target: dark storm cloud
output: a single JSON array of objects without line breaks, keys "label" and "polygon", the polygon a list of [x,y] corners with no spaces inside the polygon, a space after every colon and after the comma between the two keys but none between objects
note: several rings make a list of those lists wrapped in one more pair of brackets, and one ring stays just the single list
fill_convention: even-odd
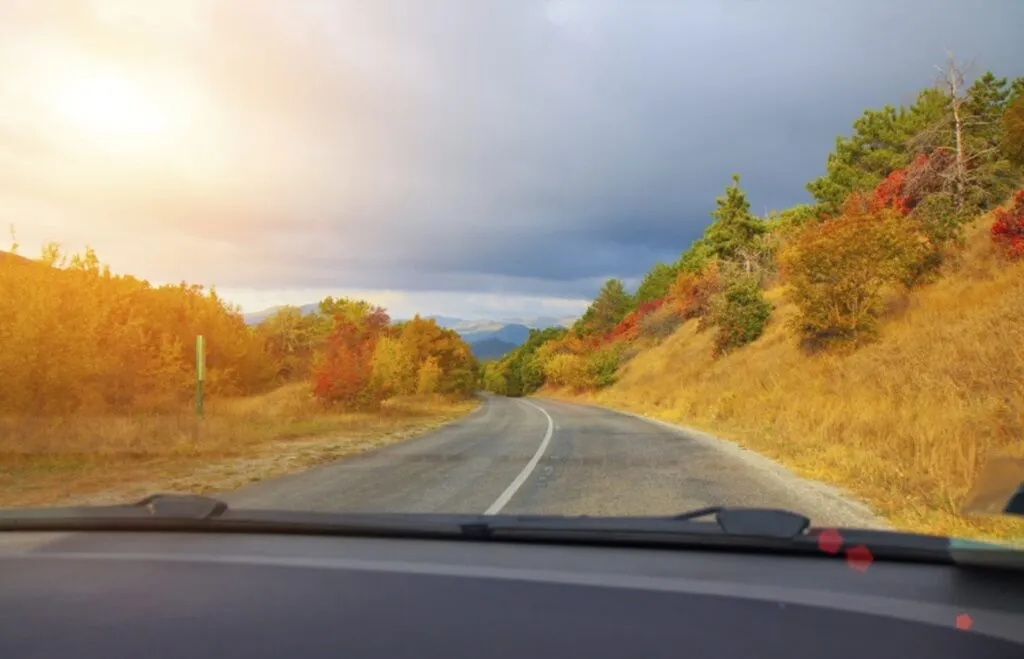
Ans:
[{"label": "dark storm cloud", "polygon": [[[637,277],[658,260],[675,258],[701,231],[731,172],[739,172],[756,213],[805,201],[804,184],[822,171],[827,153],[864,108],[911,101],[918,89],[931,83],[947,48],[1001,75],[1024,75],[1024,1],[906,0],[901,2],[603,1],[449,1],[281,3],[269,1],[208,5],[178,34],[156,23],[100,22],[85,8],[66,24],[44,11],[22,14],[25,25],[55,38],[193,77],[217,110],[208,149],[223,154],[218,188],[198,186],[187,176],[143,170],[114,196],[97,184],[70,188],[63,196],[100,218],[108,207],[196,237],[234,245],[234,260],[195,255],[185,275],[242,287],[344,287],[505,292],[573,297],[590,295],[604,276]],[[18,188],[32,190],[44,162]]]}]

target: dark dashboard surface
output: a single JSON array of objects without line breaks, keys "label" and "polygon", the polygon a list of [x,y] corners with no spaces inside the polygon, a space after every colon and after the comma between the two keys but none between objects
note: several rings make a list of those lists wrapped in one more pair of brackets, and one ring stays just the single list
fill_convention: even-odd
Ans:
[{"label": "dark dashboard surface", "polygon": [[1018,573],[875,561],[863,573],[836,559],[712,552],[551,546],[473,542],[219,534],[109,533],[61,534],[4,533],[0,539],[0,657],[247,657],[474,658],[481,657],[699,657],[770,657],[839,659],[849,657],[1024,657],[1024,578]]}]

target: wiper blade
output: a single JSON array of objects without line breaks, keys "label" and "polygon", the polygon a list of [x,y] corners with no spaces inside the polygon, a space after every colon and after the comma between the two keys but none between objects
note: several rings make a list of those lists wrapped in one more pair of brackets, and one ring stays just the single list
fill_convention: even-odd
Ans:
[{"label": "wiper blade", "polygon": [[716,522],[723,532],[732,535],[743,535],[778,538],[794,538],[805,533],[811,524],[809,518],[794,512],[780,509],[750,508],[730,508],[719,506],[714,506],[694,510],[674,516],[671,519],[682,520],[692,520],[714,515]]},{"label": "wiper blade", "polygon": [[456,518],[451,516],[357,513],[337,513],[261,510],[230,510],[226,503],[213,498],[193,495],[157,494],[133,503],[116,505],[52,508],[0,509],[0,531],[183,531],[357,535],[403,537],[459,537],[463,535],[462,527]]},{"label": "wiper blade", "polygon": [[[964,542],[943,537],[862,529],[810,529],[808,518],[790,511],[774,509],[707,507],[671,516],[633,517],[570,517],[535,515],[495,515],[307,512],[276,510],[231,510],[222,500],[194,495],[157,494],[130,504],[60,508],[0,509],[0,531],[152,531],[231,532],[427,539],[447,539],[663,548],[730,549],[841,556],[849,549],[863,544],[874,557],[892,560],[931,561],[1001,567],[1024,567],[1024,553],[1007,546]],[[820,540],[825,532],[832,534],[828,551]],[[713,522],[697,521],[714,515]]]}]

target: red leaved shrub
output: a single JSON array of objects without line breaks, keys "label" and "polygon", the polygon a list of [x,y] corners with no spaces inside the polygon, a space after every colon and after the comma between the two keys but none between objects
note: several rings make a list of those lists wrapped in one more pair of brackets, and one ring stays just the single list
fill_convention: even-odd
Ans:
[{"label": "red leaved shrub", "polygon": [[605,339],[607,343],[622,341],[627,341],[635,339],[640,334],[640,322],[645,317],[661,308],[666,302],[666,298],[660,298],[642,303],[634,310],[625,316]]},{"label": "red leaved shrub", "polygon": [[1015,260],[1024,257],[1024,188],[1016,192],[1013,199],[1013,206],[1009,210],[1000,208],[995,211],[995,221],[991,229],[991,238],[1007,257]]}]

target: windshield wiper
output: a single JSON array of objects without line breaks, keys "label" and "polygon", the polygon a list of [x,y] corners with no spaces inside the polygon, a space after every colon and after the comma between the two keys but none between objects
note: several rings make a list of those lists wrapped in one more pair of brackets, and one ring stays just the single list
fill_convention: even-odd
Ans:
[{"label": "windshield wiper", "polygon": [[[467,540],[661,548],[724,549],[841,556],[851,547],[864,546],[878,559],[1024,567],[1024,553],[1009,547],[900,532],[859,529],[814,529],[807,517],[787,510],[750,508],[706,507],[671,516],[631,517],[570,517],[535,515],[492,515],[376,513],[338,513],[271,510],[231,510],[222,500],[196,495],[157,494],[131,504],[58,508],[0,509],[0,531],[152,531],[229,532]],[[825,532],[833,533],[830,551],[824,551],[820,535]],[[712,516],[714,521],[697,521]]]}]

